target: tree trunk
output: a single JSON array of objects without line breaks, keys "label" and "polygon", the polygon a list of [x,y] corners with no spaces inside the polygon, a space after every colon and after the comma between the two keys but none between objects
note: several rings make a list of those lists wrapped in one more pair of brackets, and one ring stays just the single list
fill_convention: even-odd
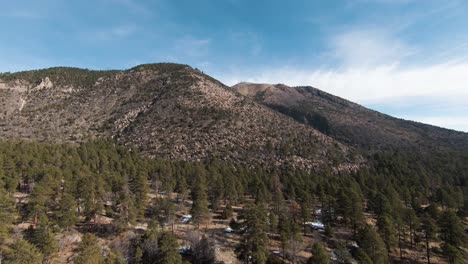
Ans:
[{"label": "tree trunk", "polygon": [[429,238],[427,234],[427,232],[425,236],[426,240],[426,250],[427,258],[427,262],[428,264],[432,263],[430,261],[430,249],[429,242]]},{"label": "tree trunk", "polygon": [[401,233],[401,228],[398,228],[398,241],[399,249],[400,257],[400,261],[403,261],[402,248]]}]

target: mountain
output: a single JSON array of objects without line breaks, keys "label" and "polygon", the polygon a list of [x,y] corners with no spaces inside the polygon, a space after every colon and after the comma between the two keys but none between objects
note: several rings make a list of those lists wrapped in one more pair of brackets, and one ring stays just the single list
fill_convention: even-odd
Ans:
[{"label": "mountain", "polygon": [[269,84],[240,83],[231,87],[236,91],[279,112],[290,116],[300,122],[315,128],[335,139],[345,144],[350,145],[362,150],[378,151],[384,150],[414,151],[419,153],[450,152],[454,151],[459,152],[468,150],[468,134],[424,124],[396,118],[372,110],[312,87],[291,87],[281,84]]},{"label": "mountain", "polygon": [[134,146],[146,156],[167,159],[196,161],[216,158],[251,165],[281,166],[288,165],[311,169],[325,167],[339,169],[355,168],[362,160],[352,149],[315,129],[254,101],[234,91],[220,82],[186,65],[162,63],[141,65],[128,70],[96,71],[61,67],[14,73],[0,74],[0,103],[3,111],[0,115],[0,137],[6,139],[23,139],[58,142],[79,142],[96,137],[112,138],[124,145]]}]

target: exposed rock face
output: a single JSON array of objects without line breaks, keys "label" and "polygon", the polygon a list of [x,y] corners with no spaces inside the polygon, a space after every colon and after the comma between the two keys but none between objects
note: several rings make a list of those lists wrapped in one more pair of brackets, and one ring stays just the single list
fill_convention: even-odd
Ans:
[{"label": "exposed rock face", "polygon": [[236,92],[208,76],[185,65],[167,64],[141,65],[126,71],[95,72],[76,69],[58,68],[0,76],[4,87],[0,91],[3,109],[12,109],[0,119],[0,135],[4,138],[15,138],[49,140],[64,142],[80,141],[90,137],[112,137],[123,144],[135,146],[143,153],[152,157],[195,161],[216,158],[253,165],[282,166],[286,164],[302,168],[317,169],[324,166],[343,167],[361,163],[362,159],[346,146],[308,126],[276,112]]},{"label": "exposed rock face", "polygon": [[37,86],[33,87],[33,90],[38,90],[49,89],[53,88],[53,85],[49,77],[45,77],[45,78],[41,80],[39,84]]}]

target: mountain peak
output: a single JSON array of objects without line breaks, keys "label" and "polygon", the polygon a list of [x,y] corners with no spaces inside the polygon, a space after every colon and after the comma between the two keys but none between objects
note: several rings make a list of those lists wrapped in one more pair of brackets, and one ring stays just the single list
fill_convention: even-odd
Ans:
[{"label": "mountain peak", "polygon": [[[6,138],[17,138],[64,142],[79,142],[89,137],[112,137],[122,144],[137,147],[141,152],[149,157],[192,161],[207,160],[215,158],[250,165],[283,166],[287,165],[310,169],[333,166],[337,170],[360,162],[349,148],[312,128],[297,122],[234,91],[215,79],[187,65],[166,63],[140,65],[124,71],[93,71],[74,68],[54,68],[10,74],[5,74],[2,82],[5,89],[0,89],[4,109],[9,109],[0,115],[1,137]],[[38,87],[54,87],[50,89],[34,89]],[[13,86],[18,89],[6,89]]]}]

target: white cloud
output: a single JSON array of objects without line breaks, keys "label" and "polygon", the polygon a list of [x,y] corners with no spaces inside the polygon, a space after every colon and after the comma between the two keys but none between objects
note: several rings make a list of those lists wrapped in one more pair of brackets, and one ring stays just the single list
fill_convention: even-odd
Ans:
[{"label": "white cloud", "polygon": [[468,132],[468,117],[461,117],[439,116],[420,116],[404,115],[400,117],[402,118],[410,120],[416,120],[420,122],[437,126],[449,128],[460,131]]},{"label": "white cloud", "polygon": [[415,53],[416,49],[411,47],[403,42],[389,35],[383,33],[382,30],[374,29],[368,29],[364,30],[358,30],[347,32],[331,38],[330,45],[332,49],[329,54],[343,63],[341,64],[346,67],[370,67],[380,65],[383,63],[395,63]]},{"label": "white cloud", "polygon": [[144,1],[132,0],[105,0],[113,4],[117,4],[135,13],[142,15],[147,15],[151,14],[150,10],[142,3]]},{"label": "white cloud", "polygon": [[137,30],[136,26],[129,24],[124,25],[120,25],[109,28],[101,29],[85,32],[80,35],[80,39],[85,40],[83,41],[93,43],[97,42],[101,42],[112,41],[114,40],[128,37],[134,34]]},{"label": "white cloud", "polygon": [[257,33],[253,32],[239,32],[235,33],[230,33],[229,37],[232,43],[235,43],[235,45],[241,48],[247,48],[249,51],[250,55],[255,56],[259,55],[262,51],[263,48],[261,43],[260,38]]},{"label": "white cloud", "polygon": [[199,57],[207,55],[212,41],[210,38],[198,38],[191,36],[185,36],[176,40],[175,41],[174,46],[177,52],[180,53],[187,55],[191,57]]},{"label": "white cloud", "polygon": [[[321,69],[313,68],[306,69],[292,65],[276,67],[259,71],[247,70],[229,73],[220,79],[231,85],[243,81],[263,83],[282,83],[293,86],[309,85],[321,89],[330,93],[359,103],[376,105],[398,98],[433,98],[446,98],[450,101],[468,104],[468,60],[452,60],[444,56],[445,61],[431,64],[409,66],[404,63],[416,52],[416,48],[410,46],[392,35],[388,35],[370,30],[358,30],[344,33],[332,38],[330,44],[331,49],[324,57],[334,59],[340,62],[337,67]],[[409,112],[406,118],[414,118],[414,120],[468,131],[466,124],[468,113],[463,114],[467,117],[440,116],[435,111],[424,116],[412,116]],[[463,57],[462,53],[457,57]]]}]

